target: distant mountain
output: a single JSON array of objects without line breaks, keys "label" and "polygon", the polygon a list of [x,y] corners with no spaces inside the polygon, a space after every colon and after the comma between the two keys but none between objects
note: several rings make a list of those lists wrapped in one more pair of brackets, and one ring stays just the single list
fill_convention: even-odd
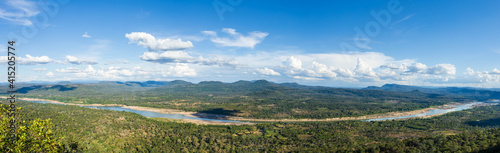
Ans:
[{"label": "distant mountain", "polygon": [[224,83],[220,81],[203,81],[198,83],[200,85],[223,85]]},{"label": "distant mountain", "polygon": [[166,85],[169,82],[167,81],[144,81],[146,82],[130,81],[123,82],[117,81],[101,81],[97,83],[100,84],[122,84],[128,86],[146,87],[158,87]]},{"label": "distant mountain", "polygon": [[367,90],[375,90],[392,91],[405,92],[414,91],[418,91],[426,93],[435,94],[447,95],[460,96],[466,97],[470,99],[478,100],[499,99],[500,99],[500,91],[495,89],[480,88],[462,87],[447,87],[437,88],[423,87],[403,85],[393,84],[386,84],[380,87],[372,86],[370,86],[364,89]]},{"label": "distant mountain", "polygon": [[56,84],[65,85],[72,84],[72,82],[68,81],[61,81]]},{"label": "distant mountain", "polygon": [[429,93],[434,93],[434,94],[446,92],[446,90],[438,88],[429,88],[414,86],[403,85],[393,84],[386,84],[380,87],[372,86],[370,86],[364,89],[373,90],[378,90],[391,91],[408,92],[417,90],[422,92]]},{"label": "distant mountain", "polygon": [[32,90],[49,90],[54,89],[58,91],[68,91],[76,89],[78,87],[73,86],[63,85],[34,85],[36,86],[24,87],[23,87],[17,90],[18,93],[27,93]]},{"label": "distant mountain", "polygon": [[142,86],[149,87],[154,87],[166,85],[168,82],[169,81],[145,81],[147,82],[142,82]]},{"label": "distant mountain", "polygon": [[288,87],[303,89],[325,89],[330,87],[318,86],[313,86],[301,85],[297,83],[293,82],[294,83],[282,83],[278,85],[280,85]]},{"label": "distant mountain", "polygon": [[[84,101],[88,103],[113,104],[121,104],[133,106],[140,106],[181,109],[187,111],[195,111],[225,114],[216,110],[223,110],[240,112],[256,118],[270,118],[274,117],[283,118],[291,117],[298,118],[320,118],[356,116],[396,111],[412,110],[454,102],[467,102],[471,100],[464,97],[449,95],[424,93],[422,88],[417,88],[406,86],[388,85],[383,87],[370,87],[371,90],[365,89],[334,88],[328,87],[307,86],[294,83],[274,83],[266,80],[244,81],[238,81],[231,83],[226,83],[218,81],[203,81],[197,84],[181,80],[168,81],[170,82],[148,81],[144,82],[132,81],[123,82],[117,81],[103,81],[98,83],[61,85],[34,85],[21,88],[18,92],[27,96],[52,99],[60,101]],[[455,89],[449,89],[449,91],[462,92]],[[404,91],[385,91],[383,90],[397,90],[406,90]]]},{"label": "distant mountain", "polygon": [[164,86],[172,87],[175,86],[190,85],[194,84],[193,83],[181,80],[175,80],[173,81],[167,82]]}]

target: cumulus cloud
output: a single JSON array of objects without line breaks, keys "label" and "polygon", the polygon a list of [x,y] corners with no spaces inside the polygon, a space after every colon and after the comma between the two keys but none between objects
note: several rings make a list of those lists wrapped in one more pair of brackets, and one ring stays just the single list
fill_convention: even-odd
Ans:
[{"label": "cumulus cloud", "polygon": [[221,46],[230,47],[237,47],[254,48],[254,46],[264,40],[265,37],[268,36],[268,33],[257,31],[249,32],[248,35],[244,35],[239,33],[234,29],[228,28],[224,28],[223,27],[222,32],[227,34],[229,36],[225,37],[219,37],[215,31],[202,31],[203,34],[213,37],[210,40],[215,43]]},{"label": "cumulus cloud", "polygon": [[307,80],[312,81],[325,80],[325,79],[313,77],[298,76],[293,76],[294,79]]},{"label": "cumulus cloud", "polygon": [[161,53],[153,52],[146,52],[141,56],[140,57],[141,59],[146,61],[164,64],[167,63],[189,63],[205,65],[215,65],[231,67],[235,68],[238,67],[242,66],[242,65],[232,60],[215,57],[206,58],[200,57],[194,57],[183,51],[170,51]]},{"label": "cumulus cloud", "polygon": [[169,76],[180,77],[191,76],[189,77],[195,76],[197,75],[194,69],[190,68],[187,64],[179,63],[178,63],[174,66],[170,66],[168,70],[167,71],[163,71],[163,73],[165,77]]},{"label": "cumulus cloud", "polygon": [[257,72],[264,75],[278,76],[282,75],[281,74],[273,70],[266,67],[263,69],[257,69]]},{"label": "cumulus cloud", "polygon": [[73,73],[79,77],[86,77],[95,75],[97,71],[90,65],[87,65],[89,66],[85,69],[84,69],[69,67],[65,69],[57,69],[54,71],[65,73]]},{"label": "cumulus cloud", "polygon": [[3,2],[9,7],[0,8],[0,18],[4,19],[18,25],[31,25],[33,24],[30,18],[38,14],[39,12],[38,10],[35,2],[23,0],[7,0]]},{"label": "cumulus cloud", "polygon": [[27,53],[26,58],[20,58],[20,64],[31,65],[42,64],[46,64],[54,61],[55,60],[51,59],[47,56],[43,56],[37,57],[31,56],[28,54]]},{"label": "cumulus cloud", "polygon": [[[38,57],[27,54],[26,57],[16,57],[16,59],[18,62],[18,64],[27,65],[36,65],[47,64],[53,62],[59,62],[57,61],[52,59],[47,56],[40,56]],[[0,63],[5,63],[9,62],[8,57],[9,56],[0,56]]]},{"label": "cumulus cloud", "polygon": [[352,76],[352,71],[340,68],[338,68],[331,66],[330,67],[324,64],[314,61],[307,67],[303,68],[302,65],[302,60],[299,59],[293,56],[291,56],[288,58],[282,63],[281,68],[283,69],[284,73],[289,75],[296,79],[311,80],[321,80],[339,78],[336,76],[347,77]]},{"label": "cumulus cloud", "polygon": [[291,68],[299,70],[300,69],[302,69],[302,61],[300,59],[293,57],[295,56],[290,56],[284,63],[284,65],[290,66]]},{"label": "cumulus cloud", "polygon": [[77,65],[94,65],[98,63],[96,61],[86,60],[80,59],[76,57],[69,55],[66,56],[66,61],[69,63]]},{"label": "cumulus cloud", "polygon": [[427,71],[427,66],[425,64],[419,63],[413,63],[413,64],[406,66],[407,65],[403,65],[400,67],[398,68],[405,68],[405,66],[408,70],[405,72],[412,73],[423,73],[426,69]]},{"label": "cumulus cloud", "polygon": [[490,71],[474,71],[472,68],[468,67],[465,72],[464,75],[469,78],[467,79],[473,82],[475,81],[479,82],[488,83],[496,82],[496,83],[500,82],[500,70],[496,69],[496,68]]},{"label": "cumulus cloud", "polygon": [[51,77],[55,76],[54,75],[54,73],[50,72],[46,73],[46,76]]},{"label": "cumulus cloud", "polygon": [[160,68],[162,69],[152,69],[150,70],[142,68],[138,66],[133,68],[115,67],[113,66],[104,68],[100,68],[96,69],[92,65],[88,65],[85,69],[70,67],[63,69],[56,69],[55,72],[66,73],[70,73],[80,78],[97,79],[101,80],[104,79],[110,80],[119,79],[130,79],[158,77],[193,77],[197,75],[196,71],[192,68],[190,68],[187,64],[179,63],[175,64],[177,65],[170,66],[166,69]]},{"label": "cumulus cloud", "polygon": [[363,62],[364,61],[360,58],[358,58],[356,68],[355,67],[354,72],[356,72],[356,74],[361,75],[367,77],[376,77],[377,75],[375,71],[373,71],[373,68],[369,65]]},{"label": "cumulus cloud", "polygon": [[125,35],[125,37],[129,39],[130,43],[136,43],[140,46],[147,47],[149,51],[165,51],[180,50],[184,50],[189,49],[193,47],[193,44],[189,41],[183,41],[180,39],[171,39],[167,38],[163,39],[159,39],[155,37],[148,33],[142,32],[133,32]]},{"label": "cumulus cloud", "polygon": [[85,38],[90,38],[91,36],[87,34],[89,33],[86,32],[81,36]]},{"label": "cumulus cloud", "polygon": [[456,69],[454,65],[450,64],[437,64],[436,66],[430,67],[427,71],[428,74],[440,75],[444,74],[445,75],[455,75],[456,71]]},{"label": "cumulus cloud", "polygon": [[350,82],[369,82],[392,81],[405,81],[417,79],[424,81],[433,81],[437,80],[446,81],[453,79],[456,72],[454,64],[439,64],[429,67],[424,64],[409,59],[401,60],[395,60],[391,57],[385,55],[381,53],[371,52],[351,52],[349,53],[317,54],[306,54],[290,56],[285,60],[282,63],[277,72],[296,79],[309,80],[338,80]]}]

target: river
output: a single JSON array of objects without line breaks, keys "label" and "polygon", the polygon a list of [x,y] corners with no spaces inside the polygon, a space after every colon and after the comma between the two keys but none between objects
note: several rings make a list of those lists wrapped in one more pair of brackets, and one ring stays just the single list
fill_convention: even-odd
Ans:
[{"label": "river", "polygon": [[[150,111],[138,110],[131,109],[118,106],[83,106],[81,107],[93,108],[118,111],[123,111],[136,113],[146,117],[159,117],[163,118],[180,119],[188,119],[201,120],[208,121],[227,122],[246,123],[248,122],[231,120],[227,120],[213,119],[205,118],[193,117],[180,114],[167,114],[154,112]],[[55,104],[63,105],[65,104],[53,103],[46,101],[28,101],[31,102],[40,103],[44,104],[48,103]]]},{"label": "river", "polygon": [[[118,106],[82,106],[82,107],[102,109],[118,111],[124,111],[136,113],[142,115],[146,117],[156,117],[176,119],[189,119],[209,121],[225,122],[248,123],[250,122],[231,120],[226,120],[214,119],[195,117],[188,116],[180,114],[169,114],[159,113],[151,111],[141,110],[136,110],[122,107]],[[396,117],[379,118],[373,119],[368,119],[363,121],[381,121],[398,119],[402,119],[420,117],[435,115],[448,113],[458,111],[469,109],[474,107],[474,105],[481,104],[484,102],[472,102],[474,103],[464,104],[450,105],[449,107],[442,109],[433,109],[423,113],[412,115]],[[45,104],[46,103],[52,103],[47,101],[29,101],[32,102]],[[488,103],[498,104],[498,101],[489,101]],[[57,102],[52,104],[58,104]],[[63,105],[65,104],[60,104]]]},{"label": "river", "polygon": [[395,117],[381,118],[364,120],[367,121],[381,121],[397,119],[401,119],[418,117],[422,117],[426,116],[442,114],[458,111],[464,110],[468,109],[473,108],[474,105],[480,104],[483,102],[475,102],[473,103],[457,105],[451,105],[449,108],[445,109],[434,109],[427,111],[428,112],[418,114],[405,116]]}]

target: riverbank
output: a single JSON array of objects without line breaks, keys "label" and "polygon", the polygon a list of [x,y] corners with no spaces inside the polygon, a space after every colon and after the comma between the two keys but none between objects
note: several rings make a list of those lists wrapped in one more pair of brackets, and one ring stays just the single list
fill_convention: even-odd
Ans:
[{"label": "riverbank", "polygon": [[[363,120],[383,118],[389,118],[407,116],[425,113],[435,109],[451,109],[459,105],[463,105],[465,104],[453,103],[440,106],[422,109],[412,111],[402,112],[391,112],[380,114],[376,114],[357,117],[341,117],[337,118],[315,119],[252,119],[240,117],[220,115],[192,112],[180,111],[182,110],[168,109],[156,108],[137,106],[128,106],[120,104],[83,104],[65,103],[57,101],[51,100],[31,98],[19,98],[19,100],[32,101],[45,101],[49,103],[69,105],[82,106],[111,107],[113,106],[126,108],[141,111],[147,111],[165,114],[178,114],[193,117],[199,118],[220,119],[239,121],[243,121],[266,122],[303,122],[326,121],[334,121],[357,120]],[[211,121],[191,119],[182,119],[183,121],[191,123],[200,124],[232,125],[252,124],[254,123],[236,122],[229,122]],[[439,113],[441,114],[436,114],[424,116],[412,117],[413,118],[427,118],[442,115],[447,113]],[[8,98],[6,97],[0,97],[1,98]],[[476,105],[471,107],[477,107]]]},{"label": "riverbank", "polygon": [[[154,112],[164,114],[177,114],[184,115],[189,117],[202,118],[213,118],[217,119],[219,118],[223,118],[223,115],[217,115],[209,114],[194,112],[188,112],[179,110],[171,109],[166,109],[154,108],[138,106],[129,106],[121,104],[84,104],[66,103],[58,101],[52,100],[32,98],[18,98],[19,100],[28,101],[42,101],[53,104],[70,105],[75,106],[90,107],[88,106],[101,107],[121,107],[131,109],[133,110],[144,111]],[[190,123],[194,123],[200,125],[209,125],[207,124],[214,125],[243,125],[245,124],[250,125],[254,124],[255,123],[241,122],[232,122],[210,121],[205,120],[187,119],[178,119],[176,120],[181,120],[184,122]],[[9,97],[7,97],[0,97],[0,98],[5,99]]]},{"label": "riverbank", "polygon": [[[335,121],[356,120],[364,120],[382,118],[387,118],[398,117],[407,116],[425,113],[430,111],[431,110],[445,108],[453,108],[453,104],[448,104],[440,106],[422,109],[412,111],[402,112],[391,112],[380,114],[375,114],[357,117],[341,117],[337,118],[315,119],[247,119],[239,117],[231,117],[228,119],[234,120],[243,121],[247,121],[268,122],[296,122],[327,121]],[[425,117],[439,116],[437,115],[429,115],[431,116],[414,117],[417,118],[427,118]],[[439,115],[443,115],[444,114],[439,114]]]}]

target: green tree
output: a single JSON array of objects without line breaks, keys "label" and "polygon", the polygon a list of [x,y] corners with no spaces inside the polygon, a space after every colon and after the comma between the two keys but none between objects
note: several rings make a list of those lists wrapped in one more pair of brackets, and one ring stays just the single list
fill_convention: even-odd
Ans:
[{"label": "green tree", "polygon": [[[21,121],[17,123],[15,133],[15,138],[13,142],[10,134],[10,121],[15,118],[8,116],[10,110],[4,105],[0,103],[0,116],[1,120],[0,127],[0,152],[60,152],[63,147],[59,138],[54,136],[52,130],[52,123],[50,119],[43,120],[39,119],[36,119],[26,124],[26,121]],[[18,111],[22,108],[18,108],[17,111]]]}]

